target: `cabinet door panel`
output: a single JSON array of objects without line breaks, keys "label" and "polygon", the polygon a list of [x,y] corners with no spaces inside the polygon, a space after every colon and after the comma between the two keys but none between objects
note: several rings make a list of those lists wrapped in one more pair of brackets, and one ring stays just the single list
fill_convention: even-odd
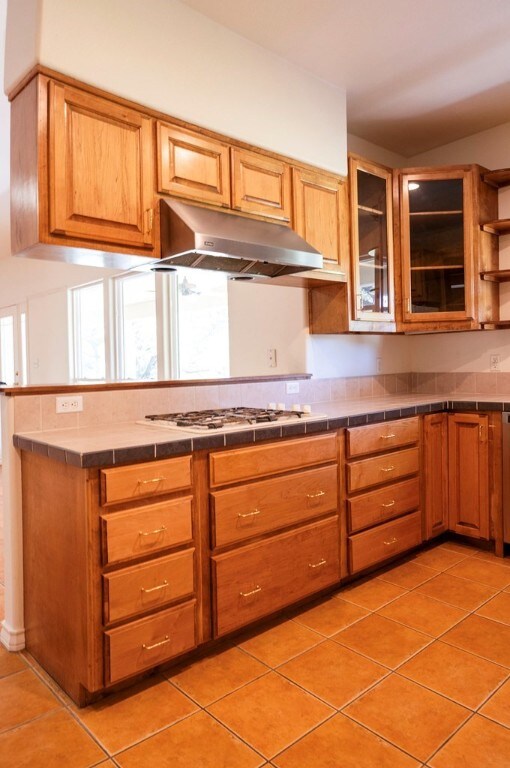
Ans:
[{"label": "cabinet door panel", "polygon": [[337,262],[341,262],[340,203],[341,197],[340,186],[341,182],[338,178],[324,174],[306,171],[301,169],[293,168],[294,219],[294,228],[296,232],[320,252],[325,259]]},{"label": "cabinet door panel", "polygon": [[425,480],[424,487],[424,509],[426,533],[426,538],[429,539],[447,530],[448,526],[448,429],[447,414],[440,413],[424,416],[423,453],[423,468]]},{"label": "cabinet door panel", "polygon": [[232,149],[232,183],[233,207],[238,210],[273,218],[286,222],[290,221],[291,205],[290,168],[285,162],[254,153],[236,149]]},{"label": "cabinet door panel", "polygon": [[135,111],[58,83],[51,82],[49,92],[49,191],[50,233],[58,235],[140,247],[153,246],[153,147],[151,118]]},{"label": "cabinet door panel", "polygon": [[449,528],[458,533],[468,536],[485,539],[489,538],[489,461],[488,438],[488,415],[456,413],[448,415],[448,431],[450,464],[449,479]]}]

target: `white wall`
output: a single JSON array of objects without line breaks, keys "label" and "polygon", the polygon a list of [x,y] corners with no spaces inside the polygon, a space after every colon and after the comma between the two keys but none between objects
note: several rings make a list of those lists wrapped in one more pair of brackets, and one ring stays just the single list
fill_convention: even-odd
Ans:
[{"label": "white wall", "polygon": [[411,371],[411,364],[410,347],[412,342],[409,338],[404,336],[367,334],[349,334],[341,336],[311,336],[308,348],[308,370],[313,372],[315,376],[322,378],[352,376],[375,375],[379,373],[398,373]]},{"label": "white wall", "polygon": [[28,365],[29,381],[31,385],[37,385],[61,383],[69,381],[69,353],[67,291],[63,289],[46,294],[30,297],[27,303],[27,321],[29,330],[28,341]]},{"label": "white wall", "polygon": [[408,163],[408,159],[401,155],[372,143],[349,132],[347,138],[347,143],[348,151],[352,152],[374,162],[393,168],[405,167]]}]

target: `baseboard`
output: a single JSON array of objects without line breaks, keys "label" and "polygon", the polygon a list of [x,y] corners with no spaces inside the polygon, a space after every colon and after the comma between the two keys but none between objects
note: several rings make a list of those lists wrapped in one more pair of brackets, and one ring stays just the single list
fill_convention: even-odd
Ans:
[{"label": "baseboard", "polygon": [[13,652],[23,650],[25,647],[25,629],[16,630],[11,627],[9,627],[5,620],[2,623],[0,633],[0,643],[9,651]]}]

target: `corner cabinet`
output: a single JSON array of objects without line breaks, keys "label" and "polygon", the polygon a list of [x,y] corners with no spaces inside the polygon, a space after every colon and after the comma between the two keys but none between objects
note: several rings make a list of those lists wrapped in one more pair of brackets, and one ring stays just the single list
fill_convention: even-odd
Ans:
[{"label": "corner cabinet", "polygon": [[497,284],[480,281],[480,272],[497,268],[498,259],[497,242],[489,233],[482,231],[483,224],[492,219],[497,211],[497,192],[492,186],[483,182],[482,175],[485,169],[475,166],[453,166],[448,168],[426,169],[405,169],[399,173],[400,186],[400,237],[402,313],[399,329],[406,331],[475,329],[497,319],[499,302]]},{"label": "corner cabinet", "polygon": [[391,169],[372,163],[354,155],[349,155],[351,238],[352,311],[354,323],[352,330],[375,330],[388,331],[395,330],[393,255],[393,232],[392,189],[393,177]]},{"label": "corner cabinet", "polygon": [[485,414],[463,413],[457,413],[448,415],[449,463],[449,529],[457,533],[477,539],[489,539],[489,502],[490,498],[489,485],[489,416]]},{"label": "corner cabinet", "polygon": [[448,470],[449,466],[448,453],[448,415],[444,413],[435,413],[423,416],[423,474],[427,481],[423,485],[423,499],[425,538],[430,539],[448,530]]}]

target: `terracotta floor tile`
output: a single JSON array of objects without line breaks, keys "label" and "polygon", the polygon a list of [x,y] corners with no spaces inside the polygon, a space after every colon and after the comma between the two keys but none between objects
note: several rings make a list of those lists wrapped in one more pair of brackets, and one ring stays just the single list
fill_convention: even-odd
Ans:
[{"label": "terracotta floor tile", "polygon": [[413,562],[418,564],[427,566],[436,570],[443,571],[466,559],[467,555],[447,549],[439,547],[423,551],[413,557]]},{"label": "terracotta floor tile", "polygon": [[329,637],[362,618],[368,615],[369,611],[339,597],[335,597],[327,600],[323,603],[306,610],[294,617],[295,621],[325,636]]},{"label": "terracotta floor tile", "polygon": [[510,761],[510,731],[495,723],[475,714],[429,762],[430,768],[508,768]]},{"label": "terracotta floor tile", "polygon": [[279,668],[280,673],[337,709],[341,708],[384,677],[388,673],[387,669],[344,647],[335,642],[326,641]]},{"label": "terracotta floor tile", "polygon": [[425,761],[435,752],[469,715],[471,711],[397,675],[393,674],[346,708],[344,712],[421,761]]},{"label": "terracotta floor tile", "polygon": [[496,556],[493,552],[482,550],[480,550],[475,553],[472,556],[485,561],[491,562],[495,564],[503,566],[510,567],[510,557],[502,557]]},{"label": "terracotta floor tile", "polygon": [[245,639],[238,643],[239,647],[250,654],[271,667],[276,667],[323,641],[323,637],[310,629],[295,621],[286,621],[280,624],[263,631],[259,631],[250,635]]},{"label": "terracotta floor tile", "polygon": [[443,572],[438,575],[434,578],[417,588],[417,592],[421,593],[468,611],[473,611],[498,592],[494,588],[487,585],[457,577]]},{"label": "terracotta floor tile", "polygon": [[437,571],[424,565],[412,562],[405,562],[401,564],[388,569],[383,572],[378,574],[378,578],[389,582],[407,589],[412,589],[425,582],[437,575]]},{"label": "terracotta floor tile", "polygon": [[303,738],[273,760],[274,765],[280,768],[416,768],[421,764],[343,715],[338,714]]},{"label": "terracotta floor tile", "polygon": [[466,543],[462,542],[450,541],[444,541],[437,545],[437,548],[441,549],[445,549],[470,556],[476,555],[480,550],[473,544]]},{"label": "terracotta floor tile", "polygon": [[436,641],[411,659],[398,669],[398,673],[439,693],[465,706],[475,710],[508,676],[508,669],[495,664],[458,648]]},{"label": "terracotta floor tile", "polygon": [[423,634],[377,614],[373,614],[334,636],[334,640],[357,652],[367,656],[377,662],[391,668],[398,666],[431,642],[431,638]]},{"label": "terracotta floor tile", "polygon": [[353,603],[369,610],[376,610],[396,598],[405,593],[407,590],[377,578],[373,578],[360,582],[356,582],[343,588],[338,594],[338,597]]},{"label": "terracotta floor tile", "polygon": [[211,654],[199,660],[194,661],[177,673],[168,675],[169,679],[181,690],[202,706],[206,706],[259,677],[269,671],[267,666],[243,651],[234,647]]},{"label": "terracotta floor tile", "polygon": [[67,711],[63,709],[32,721],[0,735],[0,763],[3,768],[65,768],[89,768],[95,766],[107,757],[103,751]]},{"label": "terracotta floor tile", "polygon": [[449,574],[484,584],[498,589],[502,589],[510,585],[510,569],[505,566],[498,565],[478,558],[468,558],[454,566],[448,570]]},{"label": "terracotta floor tile", "polygon": [[123,768],[220,768],[255,768],[263,765],[267,762],[205,712],[201,711],[157,734],[124,752],[116,755],[115,760]]},{"label": "terracotta floor tile", "polygon": [[276,673],[272,672],[208,707],[211,713],[233,731],[267,758],[271,758],[325,720],[335,711]]},{"label": "terracotta floor tile", "polygon": [[160,676],[138,684],[120,693],[109,696],[86,708],[73,707],[74,714],[86,727],[109,753],[113,754],[128,747],[165,727],[182,719],[197,710],[197,706],[188,698]]},{"label": "terracotta floor tile", "polygon": [[442,641],[463,649],[506,667],[510,667],[510,627],[483,617],[475,615],[470,615],[458,625],[453,628],[442,637]]},{"label": "terracotta floor tile", "polygon": [[479,711],[482,714],[492,719],[497,721],[510,729],[510,681],[508,681],[489,699]]},{"label": "terracotta floor tile", "polygon": [[0,733],[58,708],[62,705],[51,692],[30,669],[25,670],[1,679],[0,684]]},{"label": "terracotta floor tile", "polygon": [[0,644],[0,678],[27,669],[27,666],[20,654],[9,652]]},{"label": "terracotta floor tile", "polygon": [[466,612],[453,606],[440,602],[418,592],[411,592],[399,598],[378,611],[381,615],[407,625],[414,629],[436,637],[442,634],[466,616]]},{"label": "terracotta floor tile", "polygon": [[486,603],[477,610],[476,613],[487,618],[510,625],[510,593],[502,592]]}]

